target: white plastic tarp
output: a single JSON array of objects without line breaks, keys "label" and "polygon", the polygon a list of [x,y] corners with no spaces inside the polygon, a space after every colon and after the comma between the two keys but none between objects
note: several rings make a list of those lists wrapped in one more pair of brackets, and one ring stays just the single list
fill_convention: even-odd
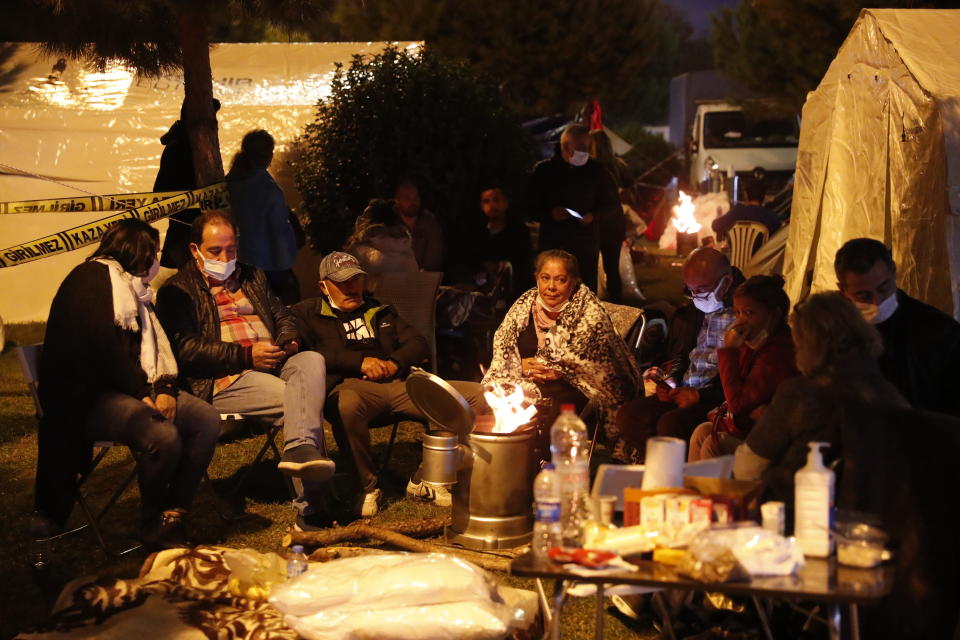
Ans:
[{"label": "white plastic tarp", "polygon": [[898,266],[898,285],[912,295],[960,319],[960,57],[956,44],[960,26],[960,10],[922,10],[864,9],[817,89],[809,94],[803,112],[795,186],[785,260],[786,287],[793,303],[802,300],[809,292],[836,289],[833,258],[842,243],[856,237],[874,237],[890,246]]},{"label": "white plastic tarp", "polygon": [[[15,49],[0,65],[0,163],[36,175],[26,178],[0,166],[0,201],[16,200],[151,191],[163,148],[158,139],[178,118],[184,92],[180,75],[144,79],[117,65],[101,73],[76,60],[59,60],[38,54],[35,44],[1,45]],[[300,202],[283,155],[294,138],[314,119],[317,101],[327,95],[336,63],[349,64],[353,55],[378,53],[386,43],[287,43],[219,44],[210,51],[215,95],[223,104],[218,115],[220,142],[225,168],[238,149],[243,134],[258,127],[268,130],[277,141],[277,153],[271,171],[285,191],[288,204],[296,207]],[[6,322],[45,320],[55,290],[70,269],[91,253],[89,248],[0,270],[0,314]],[[0,246],[7,247],[103,217],[103,213],[74,212],[0,215]],[[402,48],[418,48],[418,43],[397,43]],[[166,222],[157,224],[163,232]]]}]

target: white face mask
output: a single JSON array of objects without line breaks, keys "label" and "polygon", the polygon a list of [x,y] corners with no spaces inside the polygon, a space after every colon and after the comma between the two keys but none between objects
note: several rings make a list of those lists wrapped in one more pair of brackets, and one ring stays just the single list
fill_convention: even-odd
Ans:
[{"label": "white face mask", "polygon": [[150,267],[145,275],[141,277],[141,280],[144,285],[148,285],[158,274],[160,269],[160,264],[155,258]]},{"label": "white face mask", "polygon": [[573,151],[573,152],[569,161],[570,164],[577,167],[585,165],[589,159],[589,153],[582,151]]},{"label": "white face mask", "polygon": [[208,276],[217,280],[221,281],[225,280],[231,276],[235,270],[236,266],[236,258],[225,262],[206,258],[200,254],[203,264],[201,268]]},{"label": "white face mask", "polygon": [[898,307],[898,300],[895,292],[878,305],[859,302],[854,302],[856,307],[866,321],[872,324],[879,324],[889,319],[894,313]]},{"label": "white face mask", "polygon": [[722,299],[718,298],[717,292],[723,285],[727,276],[723,276],[714,289],[704,297],[693,297],[693,304],[697,309],[706,314],[712,313],[723,309],[725,305]]},{"label": "white face mask", "polygon": [[538,294],[537,299],[537,304],[542,308],[547,311],[551,313],[558,313],[562,311],[570,303],[569,299],[565,300],[559,304],[554,307],[549,306]]}]

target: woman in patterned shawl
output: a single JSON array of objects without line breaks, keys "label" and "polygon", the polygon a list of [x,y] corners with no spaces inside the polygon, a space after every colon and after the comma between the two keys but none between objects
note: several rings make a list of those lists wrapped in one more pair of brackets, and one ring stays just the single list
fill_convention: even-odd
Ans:
[{"label": "woman in patterned shawl", "polygon": [[614,417],[619,406],[636,395],[639,385],[639,371],[635,359],[616,332],[608,315],[594,294],[581,282],[576,257],[564,251],[552,250],[539,253],[535,271],[536,287],[521,295],[508,312],[495,335],[492,362],[483,380],[483,385],[510,384],[522,387],[528,399],[538,405],[537,426],[540,433],[541,452],[545,457],[549,429],[559,413],[561,404],[574,404],[579,412],[589,399],[596,401],[608,443],[616,456],[623,446],[615,429]]}]

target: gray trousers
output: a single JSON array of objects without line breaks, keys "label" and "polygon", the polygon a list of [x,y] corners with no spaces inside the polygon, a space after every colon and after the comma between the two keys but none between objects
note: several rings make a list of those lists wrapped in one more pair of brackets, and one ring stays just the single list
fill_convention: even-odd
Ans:
[{"label": "gray trousers", "polygon": [[[221,413],[235,413],[247,417],[261,418],[284,426],[284,451],[304,444],[315,446],[326,456],[323,429],[323,413],[326,384],[325,362],[321,354],[311,351],[296,354],[286,360],[278,376],[263,372],[251,370],[244,371],[229,387],[214,395],[212,404]],[[292,478],[296,495],[293,504],[302,515],[310,515],[320,509],[324,484]]]},{"label": "gray trousers", "polygon": [[[369,426],[374,420],[395,415],[418,419],[426,419],[407,395],[404,381],[377,382],[348,377],[331,391],[331,410],[337,414],[334,421],[334,434],[341,449],[349,451],[356,466],[361,487],[367,493],[376,487],[377,481],[373,461]],[[488,413],[480,383],[462,381],[448,381],[468,402],[477,414]]]}]

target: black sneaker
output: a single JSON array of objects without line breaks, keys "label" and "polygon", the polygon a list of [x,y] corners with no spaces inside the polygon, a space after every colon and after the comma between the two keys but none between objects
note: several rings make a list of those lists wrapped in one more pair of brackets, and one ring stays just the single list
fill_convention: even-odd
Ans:
[{"label": "black sneaker", "polygon": [[146,549],[155,550],[160,550],[187,547],[191,546],[186,534],[186,530],[183,520],[183,513],[179,511],[164,511],[159,517],[146,524],[141,530],[140,539]]},{"label": "black sneaker", "polygon": [[330,515],[324,512],[307,515],[298,515],[295,522],[294,528],[299,531],[318,531],[327,529],[333,526],[333,522]]},{"label": "black sneaker", "polygon": [[315,447],[308,444],[303,444],[283,452],[278,468],[284,474],[316,482],[325,482],[331,478],[335,470],[335,463],[324,455]]}]

